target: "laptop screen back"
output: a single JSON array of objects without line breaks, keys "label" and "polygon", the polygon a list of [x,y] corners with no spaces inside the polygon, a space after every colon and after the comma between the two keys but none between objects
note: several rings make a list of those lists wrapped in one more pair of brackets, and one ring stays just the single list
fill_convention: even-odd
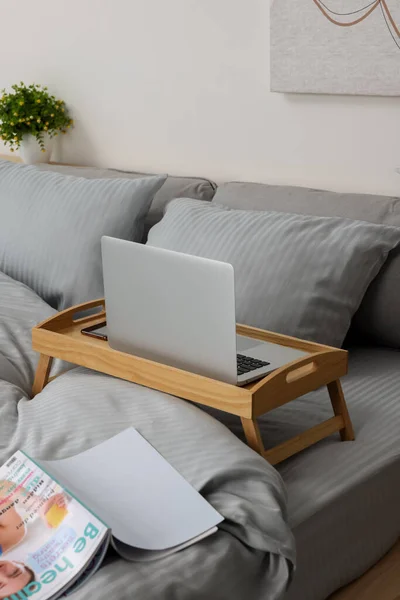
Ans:
[{"label": "laptop screen back", "polygon": [[232,265],[225,263],[108,237],[102,237],[103,270],[109,345],[115,349],[229,383],[237,384],[236,358],[236,335],[234,273]]}]

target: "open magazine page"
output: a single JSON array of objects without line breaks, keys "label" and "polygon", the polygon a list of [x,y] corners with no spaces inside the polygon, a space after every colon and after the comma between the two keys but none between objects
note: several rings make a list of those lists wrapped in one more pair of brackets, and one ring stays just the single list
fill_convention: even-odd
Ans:
[{"label": "open magazine page", "polygon": [[88,565],[108,535],[108,528],[22,452],[17,452],[4,466],[0,467],[0,600],[14,600],[34,596],[36,600],[44,600],[59,597]]}]

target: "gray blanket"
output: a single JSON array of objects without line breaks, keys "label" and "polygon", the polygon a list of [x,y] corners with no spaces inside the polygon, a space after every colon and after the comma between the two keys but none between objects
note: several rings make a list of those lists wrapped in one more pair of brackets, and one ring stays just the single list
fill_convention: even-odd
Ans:
[{"label": "gray blanket", "polygon": [[74,369],[53,381],[31,403],[28,399],[38,356],[31,350],[31,328],[54,311],[30,289],[0,273],[0,464],[19,448],[39,459],[56,459],[76,454],[114,435],[129,426],[134,426],[223,515],[225,520],[215,535],[183,551],[152,563],[128,563],[110,551],[102,568],[82,589],[71,596],[74,600],[93,598],[99,600],[122,599],[149,600],[226,600],[275,600],[282,596],[290,580],[294,562],[294,542],[286,519],[286,499],[283,484],[277,472],[235,437],[227,428],[197,407],[177,398],[81,368]]}]

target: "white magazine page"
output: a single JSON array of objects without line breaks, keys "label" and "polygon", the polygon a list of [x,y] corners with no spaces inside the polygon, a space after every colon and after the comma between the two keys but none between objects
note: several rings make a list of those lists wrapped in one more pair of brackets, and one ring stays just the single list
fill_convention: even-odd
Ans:
[{"label": "white magazine page", "polygon": [[55,461],[41,462],[45,469],[57,479],[105,522],[109,525],[115,538],[128,545],[145,550],[162,550],[183,544],[205,533],[220,523],[224,519],[135,429],[130,428],[101,444],[74,457]]},{"label": "white magazine page", "polygon": [[107,535],[107,527],[22,452],[17,452],[0,469],[0,599],[13,600],[34,595],[36,600],[44,600],[55,597],[82,571]]},{"label": "white magazine page", "polygon": [[181,550],[208,537],[217,531],[217,527],[213,527],[213,528],[196,537],[184,543],[165,550],[143,550],[123,543],[112,537],[111,543],[121,557],[127,560],[141,562],[148,562],[158,560]]}]

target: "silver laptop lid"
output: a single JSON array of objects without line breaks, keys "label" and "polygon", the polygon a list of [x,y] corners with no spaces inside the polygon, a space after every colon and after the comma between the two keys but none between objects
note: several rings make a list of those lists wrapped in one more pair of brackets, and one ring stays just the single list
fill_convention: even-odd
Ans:
[{"label": "silver laptop lid", "polygon": [[102,237],[103,270],[109,346],[119,350],[233,384],[237,384],[234,272],[232,265],[225,263],[108,237]]}]

